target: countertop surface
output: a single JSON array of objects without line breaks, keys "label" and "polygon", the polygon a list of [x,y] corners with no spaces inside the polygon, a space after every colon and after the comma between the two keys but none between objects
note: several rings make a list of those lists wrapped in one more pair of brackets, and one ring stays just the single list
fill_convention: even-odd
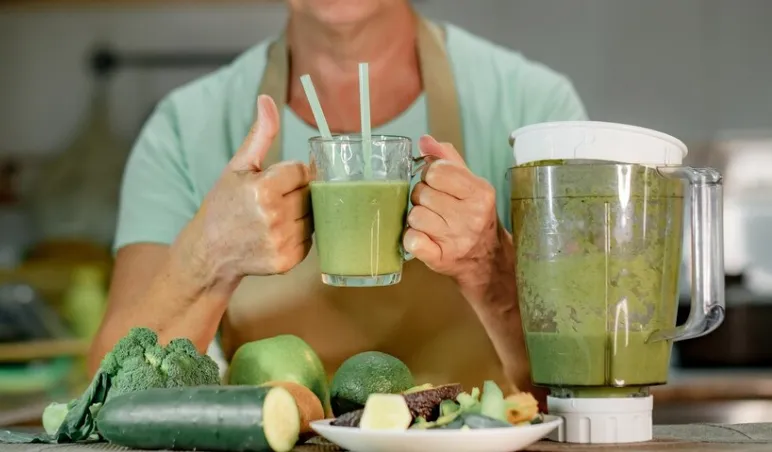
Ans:
[{"label": "countertop surface", "polygon": [[[581,451],[609,451],[616,450],[634,452],[680,451],[734,451],[741,452],[772,451],[772,423],[755,423],[751,424],[704,424],[658,425],[654,427],[655,441],[630,445],[572,445],[543,441],[531,446],[527,451],[542,452]],[[655,399],[655,412],[658,405],[679,406],[692,402],[754,400],[766,400],[772,402],[772,369],[754,370],[745,369],[729,370],[690,370],[672,369],[668,385],[651,388]],[[127,450],[106,444],[74,445],[15,445],[1,444],[1,452],[114,452]],[[315,439],[312,443],[296,447],[296,452],[329,452],[341,450],[331,444]],[[38,418],[43,405],[41,400],[33,416]],[[720,422],[745,422],[734,419]],[[769,419],[757,419],[765,422]]]},{"label": "countertop surface", "polygon": [[[535,452],[594,451],[658,452],[663,451],[709,452],[714,451],[758,452],[772,450],[772,424],[741,424],[737,425],[691,424],[672,426],[655,426],[654,431],[656,440],[645,443],[618,445],[573,445],[544,441],[535,444],[525,450]],[[107,444],[71,445],[43,445],[39,444],[21,445],[11,445],[3,444],[2,452],[121,452],[129,450]],[[294,451],[301,452],[333,452],[342,450],[318,438],[314,438],[307,444],[299,446]]]},{"label": "countertop surface", "polygon": [[671,370],[668,384],[651,388],[656,403],[677,403],[697,401],[730,400],[758,400],[763,399],[772,400],[772,369],[726,369],[704,370],[687,370],[675,368]]}]

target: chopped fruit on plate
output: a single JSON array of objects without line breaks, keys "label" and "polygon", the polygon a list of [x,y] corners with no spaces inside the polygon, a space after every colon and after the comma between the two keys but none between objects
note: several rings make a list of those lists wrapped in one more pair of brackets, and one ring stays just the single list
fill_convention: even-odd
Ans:
[{"label": "chopped fruit on plate", "polygon": [[538,410],[538,403],[531,393],[522,393],[512,394],[505,399],[506,411],[506,419],[510,424],[517,425],[525,423],[533,423],[534,419],[540,418]]},{"label": "chopped fruit on plate", "polygon": [[371,429],[405,429],[416,430],[439,429],[465,430],[474,429],[503,428],[541,423],[543,419],[538,410],[538,403],[530,393],[521,393],[513,394],[505,398],[500,388],[492,381],[485,381],[483,387],[483,391],[476,387],[470,392],[463,392],[461,385],[456,384],[444,385],[435,387],[429,384],[413,387],[399,394],[371,394],[364,408],[349,412],[333,420],[332,425],[346,427],[357,427]]},{"label": "chopped fruit on plate", "polygon": [[413,419],[411,415],[404,397],[398,394],[371,394],[367,400],[360,421],[360,428],[371,430],[406,430],[410,425]]}]

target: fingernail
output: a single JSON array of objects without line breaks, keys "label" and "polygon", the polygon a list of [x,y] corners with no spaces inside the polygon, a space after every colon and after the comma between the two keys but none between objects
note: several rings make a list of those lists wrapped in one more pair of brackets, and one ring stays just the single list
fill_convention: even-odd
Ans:
[{"label": "fingernail", "polygon": [[417,241],[415,237],[412,235],[405,235],[403,242],[403,245],[406,251],[411,252],[409,253],[414,254],[415,249],[417,245]]}]

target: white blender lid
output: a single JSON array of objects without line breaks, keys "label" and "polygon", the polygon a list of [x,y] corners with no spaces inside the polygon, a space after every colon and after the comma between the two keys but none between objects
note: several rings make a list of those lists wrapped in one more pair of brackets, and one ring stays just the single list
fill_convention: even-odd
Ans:
[{"label": "white blender lid", "polygon": [[564,122],[550,122],[531,125],[515,130],[510,136],[510,142],[513,146],[515,164],[519,165],[542,160],[580,159],[613,161],[651,166],[681,165],[688,151],[686,145],[675,137],[653,130],[640,127],[613,123],[590,121],[566,121]]}]

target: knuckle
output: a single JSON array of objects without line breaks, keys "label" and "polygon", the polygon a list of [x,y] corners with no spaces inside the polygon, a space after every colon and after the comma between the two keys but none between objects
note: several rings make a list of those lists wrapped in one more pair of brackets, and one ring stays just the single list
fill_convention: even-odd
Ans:
[{"label": "knuckle", "polygon": [[420,224],[421,220],[421,215],[422,215],[421,211],[425,207],[417,205],[412,208],[408,214],[407,221],[410,227],[416,227]]},{"label": "knuckle", "polygon": [[271,169],[275,172],[274,177],[289,178],[302,182],[307,181],[310,173],[307,166],[303,162],[292,160],[294,161],[287,161],[281,162],[271,167]]},{"label": "knuckle", "polygon": [[485,227],[488,221],[480,214],[476,214],[469,217],[469,224],[472,230],[476,233],[482,231]]},{"label": "knuckle", "polygon": [[266,225],[274,236],[280,233],[279,227],[281,226],[282,220],[282,216],[280,211],[276,209],[272,208],[264,208],[262,214]]},{"label": "knuckle", "polygon": [[275,204],[277,198],[273,190],[263,177],[256,184],[254,192],[254,197],[257,204],[261,206],[271,206]]},{"label": "knuckle", "polygon": [[424,182],[420,182],[418,183],[417,183],[411,194],[411,200],[414,205],[418,205],[420,204],[421,194],[424,190],[426,185]]},{"label": "knuckle", "polygon": [[430,186],[436,185],[437,181],[442,177],[442,166],[431,163],[428,167],[424,177],[424,181]]},{"label": "knuckle", "polygon": [[277,258],[276,263],[275,271],[279,274],[284,274],[290,271],[299,263],[303,256],[298,256],[298,252],[293,251],[288,253],[282,253],[280,257]]},{"label": "knuckle", "polygon": [[486,207],[495,206],[496,202],[496,194],[494,189],[486,182],[486,183],[480,194],[481,204]]},{"label": "knuckle", "polygon": [[474,240],[469,237],[462,237],[457,240],[457,245],[458,249],[461,255],[472,249],[474,245]]},{"label": "knuckle", "polygon": [[289,272],[293,267],[293,266],[290,260],[287,256],[282,256],[277,259],[275,268],[275,272],[279,274],[283,274]]},{"label": "knuckle", "polygon": [[273,228],[268,231],[268,236],[271,247],[275,250],[280,254],[287,240],[285,232],[280,228]]}]

